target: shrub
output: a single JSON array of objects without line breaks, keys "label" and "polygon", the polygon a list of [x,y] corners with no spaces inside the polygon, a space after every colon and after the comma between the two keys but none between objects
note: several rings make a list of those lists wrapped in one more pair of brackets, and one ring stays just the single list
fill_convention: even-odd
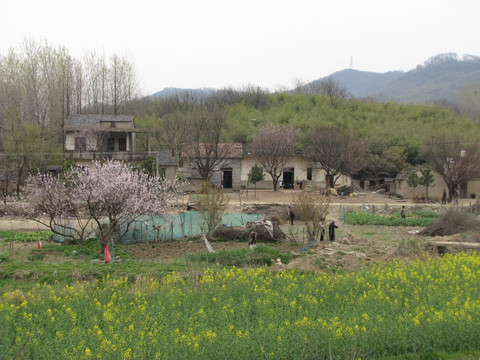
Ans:
[{"label": "shrub", "polygon": [[440,219],[424,229],[420,233],[420,235],[435,236],[446,236],[455,234],[463,232],[480,230],[480,221],[468,214],[458,210],[453,209],[449,209]]}]

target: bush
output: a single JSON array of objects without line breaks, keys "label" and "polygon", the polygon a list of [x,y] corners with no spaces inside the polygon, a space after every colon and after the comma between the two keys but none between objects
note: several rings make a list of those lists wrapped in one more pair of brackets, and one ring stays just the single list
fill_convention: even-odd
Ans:
[{"label": "bush", "polygon": [[0,263],[4,263],[8,261],[9,256],[8,252],[2,251],[0,251]]},{"label": "bush", "polygon": [[458,210],[453,209],[449,209],[440,219],[424,229],[420,233],[420,235],[433,236],[447,236],[459,233],[470,231],[476,231],[480,230],[480,221],[469,214],[463,212]]}]

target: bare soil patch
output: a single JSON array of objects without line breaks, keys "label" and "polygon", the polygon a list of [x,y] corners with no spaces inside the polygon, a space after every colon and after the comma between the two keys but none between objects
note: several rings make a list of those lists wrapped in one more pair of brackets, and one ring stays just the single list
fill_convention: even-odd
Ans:
[{"label": "bare soil patch", "polygon": [[[299,190],[265,191],[257,191],[256,197],[251,189],[247,197],[245,193],[241,198],[237,193],[230,193],[230,211],[256,213],[260,213],[263,217],[277,222],[284,233],[298,239],[294,242],[272,243],[264,244],[298,255],[288,264],[272,264],[272,269],[277,270],[293,268],[308,271],[328,271],[332,272],[343,271],[348,272],[366,268],[374,264],[393,259],[411,259],[437,255],[429,244],[433,241],[431,237],[418,235],[420,228],[377,226],[355,226],[339,223],[336,242],[325,241],[316,243],[311,246],[305,238],[302,224],[297,222],[291,227],[288,221],[288,205],[293,203]],[[185,250],[189,254],[208,251],[205,243],[199,239],[188,239],[188,240],[142,243],[122,246],[122,251],[126,252],[131,259],[167,263],[172,263],[185,257]],[[399,208],[403,205],[409,207],[415,204],[397,200],[382,194],[366,193],[354,197],[348,196],[332,196],[329,218],[338,219],[340,206],[359,208],[366,205],[374,205],[380,208]],[[46,230],[34,222],[27,222],[15,217],[2,217],[0,221],[0,230],[29,231]],[[247,241],[222,241],[211,239],[210,244],[216,252],[245,248],[248,248]],[[28,255],[38,252],[36,243],[13,243],[14,258],[28,260]],[[65,259],[61,254],[62,248],[59,244],[59,250],[45,255],[44,262],[61,263]],[[0,241],[0,251],[10,251],[10,245]]]}]

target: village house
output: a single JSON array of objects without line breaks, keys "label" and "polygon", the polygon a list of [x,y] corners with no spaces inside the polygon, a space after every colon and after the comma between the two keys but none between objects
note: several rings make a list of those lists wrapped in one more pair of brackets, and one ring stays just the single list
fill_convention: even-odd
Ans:
[{"label": "village house", "polygon": [[[256,187],[248,182],[248,174],[255,165],[261,166],[256,158],[249,154],[243,154],[243,148],[241,143],[219,143],[219,149],[227,149],[224,153],[224,158],[215,166],[209,181],[212,186],[236,191],[247,188],[252,189]],[[298,155],[287,161],[279,180],[282,185],[282,189],[301,189],[305,187],[309,189],[325,190],[325,171],[317,164],[310,159],[306,157]],[[178,160],[176,153],[171,150],[162,150],[157,152],[157,164],[159,171],[166,178],[172,180],[179,174],[186,178],[191,184],[193,189],[199,188],[202,184],[203,180],[186,151],[183,151],[181,156]],[[265,179],[256,184],[257,189],[273,189],[273,181],[270,175],[264,171]],[[352,177],[343,174],[337,179],[336,186],[352,185]]]},{"label": "village house", "polygon": [[[221,160],[214,167],[211,176],[209,180],[212,185],[219,188],[221,187],[225,189],[240,190],[240,181],[242,161],[243,151],[242,143],[218,143],[218,153],[221,154]],[[194,187],[200,187],[203,181],[191,158],[192,155],[186,149],[182,153],[180,167],[178,168],[178,172],[191,182]]]},{"label": "village house", "polygon": [[[121,115],[86,115],[77,114],[69,116],[64,128],[64,158],[72,158],[79,166],[87,166],[92,160],[107,159],[112,159],[122,161],[131,164],[139,164],[145,160],[147,156],[151,154],[150,145],[149,130],[145,129],[135,128],[135,125],[133,116]],[[136,138],[137,134],[145,134],[146,151],[136,152]]]},{"label": "village house", "polygon": [[[394,182],[390,186],[390,193],[405,199],[412,199],[425,200],[427,196],[427,190],[425,186],[419,185],[415,188],[409,186],[407,181],[411,173],[416,173],[418,177],[422,177],[421,171],[422,166],[418,165],[408,171],[404,171],[396,177]],[[428,188],[428,199],[431,200],[441,201],[443,190],[446,189],[448,195],[448,188],[442,176],[438,172],[431,170],[434,180],[432,184]],[[458,189],[460,198],[476,198],[480,191],[480,180],[473,180],[468,182],[460,184]]]},{"label": "village house", "polygon": [[[325,190],[326,186],[325,179],[325,171],[319,165],[307,157],[298,155],[288,160],[279,179],[279,185],[282,184],[281,189],[293,189],[312,188],[320,190]],[[253,184],[248,184],[248,174],[254,165],[261,167],[259,161],[253,155],[247,154],[242,158],[241,179],[241,184],[242,188],[253,188]],[[273,181],[270,175],[264,171],[265,179],[255,185],[257,189],[273,189]],[[352,178],[343,174],[336,180],[336,186],[348,185],[352,185]]]}]

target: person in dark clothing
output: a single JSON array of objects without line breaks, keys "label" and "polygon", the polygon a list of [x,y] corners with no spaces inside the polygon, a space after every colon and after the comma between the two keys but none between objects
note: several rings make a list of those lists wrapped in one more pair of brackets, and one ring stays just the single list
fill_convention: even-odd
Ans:
[{"label": "person in dark clothing", "polygon": [[405,207],[406,206],[402,206],[400,213],[402,219],[403,217],[403,219],[406,218]]},{"label": "person in dark clothing", "polygon": [[292,210],[290,206],[289,207],[288,209],[290,221],[291,225],[294,225],[294,221],[295,215]]},{"label": "person in dark clothing", "polygon": [[334,220],[332,220],[329,226],[329,240],[331,241],[335,241],[335,229],[338,228],[338,225],[336,225]]},{"label": "person in dark clothing", "polygon": [[446,205],[447,200],[447,196],[446,191],[444,188],[443,191],[441,202],[441,205]]},{"label": "person in dark clothing", "polygon": [[256,231],[253,231],[250,233],[248,245],[250,246],[251,245],[256,245],[256,243],[257,235],[258,235]]},{"label": "person in dark clothing", "polygon": [[325,232],[326,224],[324,221],[324,219],[322,219],[322,221],[320,223],[321,230],[320,231],[320,241],[324,241],[325,236]]}]

